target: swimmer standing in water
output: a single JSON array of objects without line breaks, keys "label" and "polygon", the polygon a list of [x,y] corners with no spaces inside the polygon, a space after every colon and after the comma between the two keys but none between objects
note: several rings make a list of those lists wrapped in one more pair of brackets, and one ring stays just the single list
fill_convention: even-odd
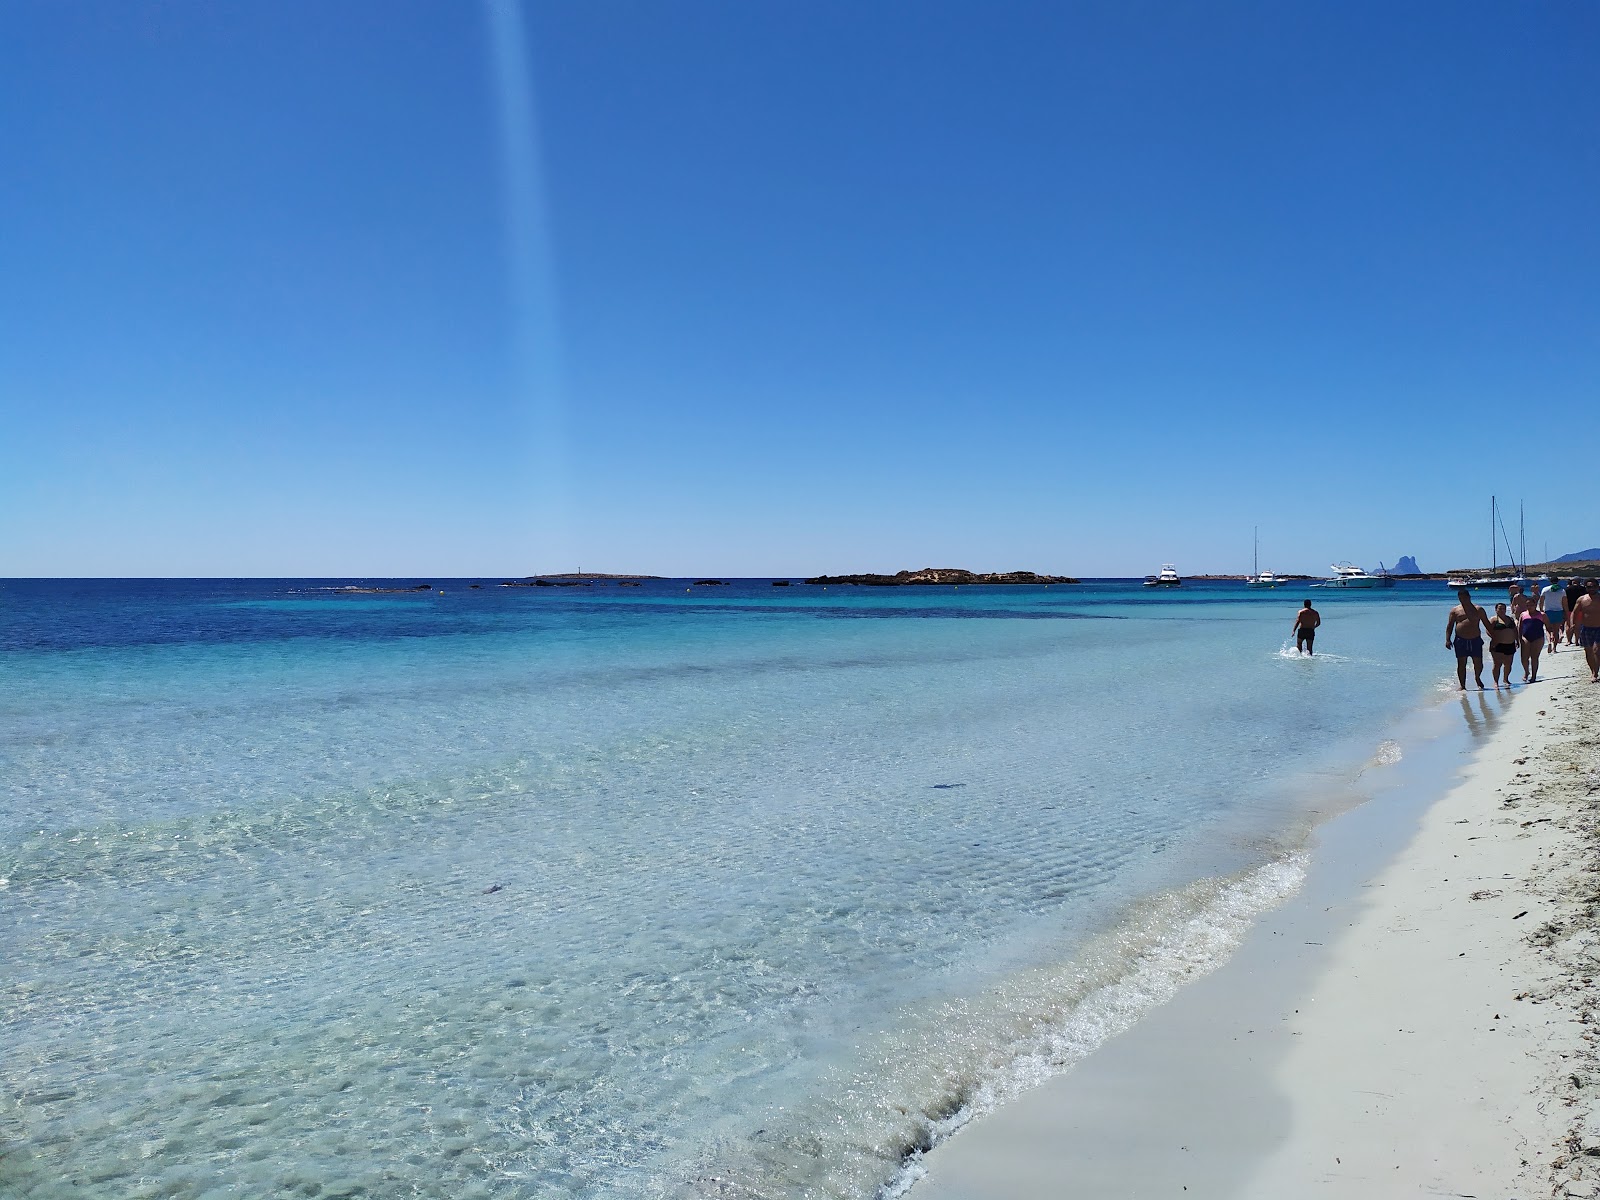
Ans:
[{"label": "swimmer standing in water", "polygon": [[1321,622],[1320,614],[1313,608],[1311,600],[1307,599],[1297,614],[1294,624],[1297,651],[1314,656],[1314,643],[1316,632]]}]

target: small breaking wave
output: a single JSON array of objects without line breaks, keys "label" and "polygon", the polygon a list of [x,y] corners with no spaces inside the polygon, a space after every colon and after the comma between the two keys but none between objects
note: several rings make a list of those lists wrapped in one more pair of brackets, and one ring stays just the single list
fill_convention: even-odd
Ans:
[{"label": "small breaking wave", "polygon": [[[1139,902],[1123,920],[1063,963],[1021,971],[980,995],[948,1003],[862,1048],[857,1067],[839,1069],[808,1102],[790,1107],[777,1127],[769,1124],[758,1140],[720,1147],[680,1196],[730,1198],[800,1189],[819,1196],[857,1195],[874,1186],[877,1200],[897,1200],[926,1175],[925,1155],[978,1117],[1068,1069],[1176,994],[1183,985],[1214,970],[1235,952],[1254,921],[1299,891],[1306,874],[1306,856],[1297,852],[1226,878],[1202,880]],[[898,1163],[886,1180],[881,1174],[885,1158]]]},{"label": "small breaking wave", "polygon": [[944,1119],[930,1122],[918,1146],[907,1154],[896,1176],[879,1191],[883,1200],[895,1200],[926,1174],[924,1155],[978,1116],[1068,1070],[1108,1040],[1132,1027],[1146,1013],[1172,999],[1183,985],[1216,969],[1236,951],[1253,922],[1298,892],[1306,876],[1307,856],[1299,852],[1225,880],[1204,881],[1146,903],[1128,925],[1109,936],[1116,947],[1134,950],[1131,968],[1123,977],[1092,990],[1039,1031],[1032,1046],[1020,1046],[1011,1061],[989,1079],[977,1084],[964,1104]]},{"label": "small breaking wave", "polygon": [[1344,663],[1351,661],[1348,657],[1342,655],[1320,651],[1313,654],[1306,654],[1297,650],[1293,640],[1285,640],[1275,654],[1277,658],[1308,662],[1321,662]]}]

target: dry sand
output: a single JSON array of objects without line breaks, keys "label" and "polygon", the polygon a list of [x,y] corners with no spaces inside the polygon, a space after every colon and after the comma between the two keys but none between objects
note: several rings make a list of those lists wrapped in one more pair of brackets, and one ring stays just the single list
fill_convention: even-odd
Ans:
[{"label": "dry sand", "polygon": [[[1600,1088],[1595,980],[1600,975],[1600,687],[1591,684],[1579,652],[1545,657],[1547,681],[1506,695],[1469,695],[1459,705],[1473,739],[1455,761],[1431,761],[1419,747],[1408,783],[1320,827],[1306,890],[1255,928],[1234,958],[1068,1072],[984,1118],[929,1154],[911,1200],[999,1200],[1052,1197],[1272,1197],[1600,1197],[1600,1124],[1591,1095]],[[1456,783],[1440,796],[1437,781],[1460,769]]]}]

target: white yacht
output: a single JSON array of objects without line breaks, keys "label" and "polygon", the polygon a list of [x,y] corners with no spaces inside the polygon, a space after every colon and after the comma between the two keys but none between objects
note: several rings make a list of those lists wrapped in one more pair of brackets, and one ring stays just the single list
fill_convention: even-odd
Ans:
[{"label": "white yacht", "polygon": [[1363,569],[1348,562],[1331,564],[1333,574],[1330,578],[1315,586],[1347,588],[1388,588],[1394,586],[1394,580],[1385,569],[1381,568],[1378,574],[1370,574]]},{"label": "white yacht", "polygon": [[1182,581],[1173,564],[1163,564],[1159,574],[1155,576],[1147,576],[1143,582],[1144,587],[1181,587]]}]

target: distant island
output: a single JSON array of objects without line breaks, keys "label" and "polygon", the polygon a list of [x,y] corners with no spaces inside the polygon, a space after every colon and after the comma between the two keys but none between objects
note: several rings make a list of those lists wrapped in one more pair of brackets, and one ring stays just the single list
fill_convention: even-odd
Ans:
[{"label": "distant island", "polygon": [[592,573],[576,572],[527,577],[521,580],[505,581],[498,586],[507,587],[561,587],[588,586],[595,582],[615,581],[618,586],[636,586],[641,580],[654,580],[664,578],[659,576]]},{"label": "distant island", "polygon": [[351,594],[386,594],[422,592],[431,590],[431,584],[423,583],[422,584],[394,587],[381,587],[349,585],[325,589],[333,592]]},{"label": "distant island", "polygon": [[1408,576],[1404,578],[1433,580],[1466,579],[1489,577],[1506,577],[1517,571],[1526,579],[1535,581],[1548,576],[1563,578],[1600,576],[1600,552],[1592,550],[1548,561],[1514,566],[1508,563],[1454,568],[1446,572],[1424,573]]},{"label": "distant island", "polygon": [[804,580],[807,584],[820,585],[904,586],[951,585],[1027,585],[1078,584],[1079,580],[1071,577],[1043,575],[1028,571],[978,573],[962,569],[944,568],[925,568],[918,571],[903,570],[893,575],[874,574],[870,573],[833,576],[822,575]]}]

